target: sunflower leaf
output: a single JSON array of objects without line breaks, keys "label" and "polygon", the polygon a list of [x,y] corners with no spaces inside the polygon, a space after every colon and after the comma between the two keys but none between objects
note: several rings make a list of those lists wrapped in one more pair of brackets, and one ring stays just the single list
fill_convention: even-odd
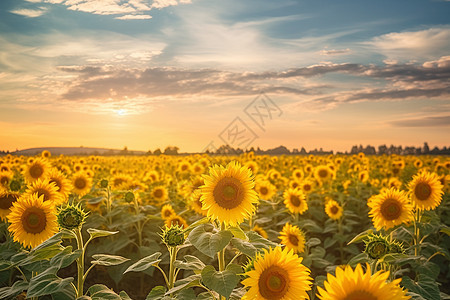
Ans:
[{"label": "sunflower leaf", "polygon": [[113,231],[115,232],[109,231],[101,230],[93,228],[86,229],[88,230],[86,231],[90,234],[90,238],[93,239],[99,237],[101,237],[113,235],[118,233],[118,231]]},{"label": "sunflower leaf", "polygon": [[189,240],[192,244],[197,249],[204,254],[214,259],[214,255],[226,247],[234,235],[229,230],[219,231],[215,229],[213,225],[209,224],[203,224],[193,229],[189,235]]},{"label": "sunflower leaf", "polygon": [[139,272],[144,271],[157,264],[162,260],[158,258],[163,254],[159,252],[157,252],[149,256],[143,258],[138,261],[130,266],[125,270],[124,274],[128,272]]},{"label": "sunflower leaf", "polygon": [[209,288],[224,296],[228,299],[236,286],[240,280],[240,276],[237,274],[242,273],[242,269],[239,265],[231,264],[223,271],[216,271],[214,267],[209,265],[205,267],[202,271],[201,275],[203,283]]},{"label": "sunflower leaf", "polygon": [[90,263],[94,264],[106,266],[112,266],[121,264],[129,260],[128,258],[125,258],[121,256],[102,254],[96,254],[92,256],[94,260]]}]

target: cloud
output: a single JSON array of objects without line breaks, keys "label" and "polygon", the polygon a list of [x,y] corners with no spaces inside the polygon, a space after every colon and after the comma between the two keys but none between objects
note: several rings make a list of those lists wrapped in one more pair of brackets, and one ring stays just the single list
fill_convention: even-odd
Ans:
[{"label": "cloud", "polygon": [[9,11],[11,12],[11,13],[27,17],[31,18],[35,18],[41,16],[46,13],[47,9],[45,7],[41,7],[37,9],[17,9]]},{"label": "cloud", "polygon": [[325,49],[320,51],[320,54],[325,56],[336,55],[340,55],[352,53],[350,52],[352,51],[348,48],[344,49],[337,49],[339,50],[333,49]]},{"label": "cloud", "polygon": [[122,15],[124,16],[117,17],[114,19],[125,20],[139,20],[150,19],[153,17],[149,15]]},{"label": "cloud", "polygon": [[405,60],[405,58],[412,59],[428,59],[432,57],[438,57],[448,54],[450,47],[450,27],[446,26],[444,27],[435,27],[424,30],[399,32],[394,32],[386,34],[373,38],[371,41],[362,43],[371,47],[376,51],[392,59]]},{"label": "cloud", "polygon": [[442,126],[449,127],[450,125],[450,115],[446,116],[435,116],[418,118],[410,119],[405,119],[393,121],[390,122],[391,125],[397,127],[444,127]]}]

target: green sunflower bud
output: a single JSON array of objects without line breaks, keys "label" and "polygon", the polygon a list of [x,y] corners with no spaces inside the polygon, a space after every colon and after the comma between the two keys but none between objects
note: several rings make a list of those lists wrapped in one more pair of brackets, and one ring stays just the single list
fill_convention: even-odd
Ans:
[{"label": "green sunflower bud", "polygon": [[129,203],[133,202],[135,200],[135,196],[133,192],[127,192],[125,195],[125,201]]},{"label": "green sunflower bud", "polygon": [[18,191],[21,189],[21,184],[20,182],[16,180],[12,180],[10,184],[10,187],[11,191],[17,192]]},{"label": "green sunflower bud", "polygon": [[394,241],[390,243],[390,246],[389,253],[398,253],[402,254],[406,251],[405,250],[402,243],[395,241]]},{"label": "green sunflower bud", "polygon": [[103,178],[100,182],[100,187],[103,188],[107,188],[109,183],[108,180],[104,179]]},{"label": "green sunflower bud", "polygon": [[84,224],[87,214],[79,205],[69,204],[63,207],[58,210],[57,220],[60,227],[64,229],[71,230],[79,228]]},{"label": "green sunflower bud", "polygon": [[162,235],[161,233],[162,240],[167,246],[171,247],[175,247],[181,245],[185,242],[185,232],[181,226],[171,224],[173,225],[169,228],[165,227],[163,230]]},{"label": "green sunflower bud", "polygon": [[388,241],[387,242],[387,238],[380,235],[371,234],[369,237],[369,240],[365,242],[366,244],[365,252],[373,259],[378,259],[390,252],[390,245]]}]

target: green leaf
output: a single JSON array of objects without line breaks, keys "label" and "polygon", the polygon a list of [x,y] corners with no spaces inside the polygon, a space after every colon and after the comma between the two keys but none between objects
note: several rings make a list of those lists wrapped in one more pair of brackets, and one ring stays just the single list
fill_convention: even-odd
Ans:
[{"label": "green leaf", "polygon": [[13,297],[17,295],[28,288],[28,282],[27,282],[20,280],[20,281],[13,282],[15,283],[10,287],[6,287],[0,288],[0,299],[5,299],[9,297]]},{"label": "green leaf", "polygon": [[55,267],[52,267],[32,278],[29,283],[29,287],[27,291],[27,296],[28,298],[54,294],[60,292],[65,292],[66,288],[70,287],[70,283],[73,281],[73,277],[62,279],[57,276],[56,273],[58,269]]},{"label": "green leaf", "polygon": [[448,236],[450,236],[450,227],[444,227],[440,229],[440,232],[444,233]]},{"label": "green leaf", "polygon": [[166,289],[165,287],[161,286],[158,286],[154,287],[148,295],[147,294],[146,300],[162,300],[165,298],[171,299],[169,298],[171,297],[165,297]]},{"label": "green leaf", "polygon": [[63,232],[59,232],[57,233],[42,243],[30,251],[30,254],[33,254],[41,250],[54,245],[58,245],[60,244],[62,240]]},{"label": "green leaf", "polygon": [[309,238],[307,242],[306,240],[306,244],[309,248],[310,247],[316,246],[321,244],[321,243],[320,239],[316,238],[310,238],[310,240]]},{"label": "green leaf", "polygon": [[70,265],[80,256],[82,251],[78,249],[73,252],[72,251],[72,246],[68,246],[62,251],[53,257],[50,261],[50,265],[57,267],[59,269],[64,268]]},{"label": "green leaf", "polygon": [[230,296],[233,290],[239,282],[240,278],[237,274],[242,273],[242,269],[239,265],[231,264],[223,271],[216,271],[213,266],[207,266],[203,269],[201,274],[202,280],[205,286],[215,291],[228,299]]},{"label": "green leaf", "polygon": [[174,264],[176,268],[186,270],[191,270],[195,271],[198,270],[202,270],[205,266],[205,265],[201,260],[194,256],[190,255],[185,255],[184,258],[185,262],[179,261],[175,261],[175,264]]},{"label": "green leaf", "polygon": [[365,231],[360,233],[351,240],[347,245],[349,245],[353,243],[357,243],[361,242],[365,239],[366,239],[369,234],[373,233],[373,230],[371,229],[369,229]]},{"label": "green leaf", "polygon": [[144,271],[157,264],[162,260],[158,258],[163,254],[161,252],[157,252],[149,256],[143,258],[138,261],[130,266],[125,270],[124,274],[131,271],[134,272],[139,272]]},{"label": "green leaf", "polygon": [[90,234],[90,238],[93,239],[95,238],[108,236],[113,235],[118,233],[120,231],[113,231],[115,232],[102,230],[91,228],[90,228],[86,231]]},{"label": "green leaf", "polygon": [[248,241],[248,238],[245,233],[240,227],[239,225],[237,226],[232,226],[228,227],[228,230],[230,230],[235,238],[238,238],[243,240]]},{"label": "green leaf", "polygon": [[228,230],[223,231],[219,231],[215,229],[213,225],[209,224],[204,224],[198,226],[191,231],[189,235],[189,240],[192,244],[197,249],[204,254],[214,259],[214,255],[226,247],[234,235]]},{"label": "green leaf", "polygon": [[264,249],[268,249],[272,247],[272,248],[277,246],[277,244],[266,239],[261,236],[255,232],[251,231],[247,233],[248,241],[245,241],[241,239],[235,238],[232,239],[231,242],[239,251],[250,257],[255,257],[256,254]]},{"label": "green leaf", "polygon": [[[440,293],[439,288],[437,282],[433,278],[426,275],[419,274],[417,283],[407,276],[402,277],[402,284],[409,292],[414,293],[420,295],[423,299],[430,300],[440,300]],[[415,299],[420,299],[419,297],[415,297]]]},{"label": "green leaf", "polygon": [[112,266],[121,264],[129,260],[128,258],[125,258],[121,256],[102,254],[96,254],[91,257],[94,259],[91,263],[94,264],[106,266]]},{"label": "green leaf", "polygon": [[129,296],[125,291],[121,291],[119,294],[119,296],[120,296],[122,300],[132,300]]},{"label": "green leaf", "polygon": [[165,293],[165,295],[169,295],[178,291],[194,286],[198,286],[200,285],[200,281],[201,275],[192,275],[188,277],[180,280],[177,280],[174,287]]},{"label": "green leaf", "polygon": [[117,294],[106,286],[101,284],[95,284],[88,289],[88,293],[89,293],[92,300],[122,300],[122,298]]},{"label": "green leaf", "polygon": [[347,264],[353,267],[354,267],[359,263],[365,263],[369,261],[370,259],[367,253],[363,252],[358,255],[354,256]]}]

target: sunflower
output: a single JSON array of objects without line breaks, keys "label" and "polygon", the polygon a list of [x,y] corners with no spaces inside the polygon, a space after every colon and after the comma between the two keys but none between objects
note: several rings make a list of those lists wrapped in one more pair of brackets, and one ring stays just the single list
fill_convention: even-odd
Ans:
[{"label": "sunflower", "polygon": [[191,164],[187,161],[183,161],[178,165],[178,168],[177,169],[179,173],[186,173],[190,172],[191,168]]},{"label": "sunflower", "polygon": [[192,172],[195,174],[199,175],[204,173],[205,171],[205,169],[203,165],[199,163],[197,163],[192,166]]},{"label": "sunflower", "polygon": [[258,164],[254,161],[248,161],[244,164],[244,168],[245,167],[249,168],[252,172],[253,175],[256,175],[258,172],[259,168]]},{"label": "sunflower", "polygon": [[79,196],[83,196],[89,192],[91,188],[92,184],[92,179],[82,172],[79,172],[74,174],[72,178],[73,192]]},{"label": "sunflower", "polygon": [[323,300],[356,300],[360,299],[369,300],[382,300],[386,299],[393,300],[404,300],[411,299],[411,297],[406,295],[406,291],[399,286],[401,279],[397,279],[391,282],[386,282],[389,276],[389,272],[379,271],[372,275],[370,266],[367,263],[367,269],[365,273],[359,263],[354,270],[349,266],[341,267],[337,267],[335,276],[328,274],[325,284],[325,289],[318,287],[319,294],[317,296]]},{"label": "sunflower", "polygon": [[122,190],[127,188],[128,184],[132,181],[132,177],[128,175],[124,174],[117,174],[110,180],[112,189],[118,190]]},{"label": "sunflower", "polygon": [[325,211],[326,213],[329,217],[330,218],[334,220],[337,220],[341,218],[343,213],[343,209],[342,206],[338,205],[340,204],[334,200],[330,200],[326,203],[325,207]]},{"label": "sunflower", "polygon": [[8,188],[11,181],[13,177],[13,173],[9,171],[0,171],[0,186],[2,186],[6,188]]},{"label": "sunflower", "polygon": [[51,157],[51,152],[47,150],[44,150],[41,154],[41,155],[43,158],[47,158]]},{"label": "sunflower", "polygon": [[173,208],[172,205],[168,204],[165,204],[161,209],[161,216],[163,219],[167,219],[171,217],[176,215],[176,213]]},{"label": "sunflower", "polygon": [[29,183],[31,183],[39,179],[45,178],[50,170],[51,166],[49,162],[45,160],[40,158],[36,158],[30,163],[27,166],[23,173],[25,180]]},{"label": "sunflower", "polygon": [[207,211],[202,208],[202,203],[200,199],[202,194],[200,190],[195,190],[191,195],[189,198],[189,204],[193,210],[200,214],[204,216],[207,216]]},{"label": "sunflower", "polygon": [[310,270],[302,264],[302,258],[285,248],[282,251],[280,247],[277,247],[268,251],[264,249],[264,253],[258,253],[253,263],[253,268],[245,273],[246,279],[241,282],[248,290],[242,299],[255,300],[270,300],[309,299],[307,292],[311,290],[312,280],[310,276]]},{"label": "sunflower", "polygon": [[388,182],[388,186],[391,188],[395,188],[400,189],[402,185],[402,182],[396,177],[391,177]]},{"label": "sunflower", "polygon": [[270,200],[276,193],[276,187],[269,182],[271,181],[265,180],[258,180],[255,185],[255,189],[261,199],[266,200]]},{"label": "sunflower", "polygon": [[48,175],[49,182],[55,184],[57,188],[57,191],[61,196],[64,201],[67,200],[69,194],[72,189],[72,185],[71,183],[62,172],[56,169],[51,169]]},{"label": "sunflower", "polygon": [[414,166],[418,169],[422,167],[423,165],[423,164],[422,160],[418,159],[416,159],[413,164],[414,164]]},{"label": "sunflower", "polygon": [[44,201],[44,196],[38,197],[36,193],[31,195],[26,194],[21,197],[14,203],[10,213],[7,217],[10,224],[8,230],[12,233],[14,241],[21,243],[25,247],[30,246],[32,249],[58,232],[58,227],[56,213],[52,202],[48,201]]},{"label": "sunflower", "polygon": [[305,180],[300,183],[299,187],[305,194],[309,193],[313,190],[314,186],[314,182],[310,180]]},{"label": "sunflower", "polygon": [[358,177],[359,180],[364,183],[368,181],[369,177],[369,172],[366,170],[359,172]]},{"label": "sunflower", "polygon": [[281,239],[281,244],[285,245],[287,249],[291,249],[296,253],[303,253],[305,250],[305,236],[301,229],[297,226],[286,223],[280,233],[279,239]]},{"label": "sunflower", "polygon": [[370,203],[367,203],[371,209],[369,215],[372,219],[374,226],[377,230],[381,230],[383,228],[388,229],[400,224],[408,222],[412,220],[413,214],[412,212],[413,208],[404,192],[393,188],[382,191],[379,195],[372,197]]},{"label": "sunflower", "polygon": [[50,183],[49,179],[45,178],[47,179],[39,179],[29,185],[28,184],[28,188],[25,193],[29,195],[37,193],[37,197],[43,196],[43,200],[44,202],[48,201],[52,202],[55,206],[61,204],[64,200],[61,195],[58,191],[57,187],[54,183]]},{"label": "sunflower", "polygon": [[438,174],[426,172],[421,172],[421,173],[414,175],[411,182],[409,184],[409,190],[411,194],[411,199],[415,207],[421,210],[432,210],[436,208],[440,203],[442,199],[443,191],[443,187],[437,175]]},{"label": "sunflower", "polygon": [[317,167],[316,167],[314,171],[314,176],[318,182],[319,181],[321,183],[329,180],[333,178],[334,174],[332,170],[328,167],[330,166],[322,165]]},{"label": "sunflower", "polygon": [[293,179],[298,181],[304,178],[304,174],[303,170],[299,169],[295,169],[292,173],[292,175]]},{"label": "sunflower", "polygon": [[299,189],[293,189],[289,188],[283,193],[284,201],[285,206],[288,208],[291,213],[295,213],[302,214],[309,209],[308,208],[308,207],[304,193]]},{"label": "sunflower", "polygon": [[159,203],[161,203],[167,200],[168,198],[168,192],[166,187],[162,186],[155,186],[152,191],[151,194],[151,195],[155,201],[156,200]]},{"label": "sunflower", "polygon": [[6,220],[7,215],[12,211],[10,210],[13,205],[13,203],[17,201],[19,197],[19,193],[12,192],[8,192],[5,190],[0,190],[0,220]]},{"label": "sunflower", "polygon": [[159,173],[157,171],[153,170],[152,170],[148,172],[147,172],[144,178],[144,181],[150,181],[151,183],[155,182],[159,180]]},{"label": "sunflower", "polygon": [[165,226],[169,228],[173,225],[175,225],[179,226],[183,228],[187,228],[188,226],[187,222],[186,221],[183,217],[180,216],[175,214],[166,219],[165,220]]},{"label": "sunflower", "polygon": [[253,226],[252,230],[260,235],[264,238],[266,239],[268,238],[268,234],[267,233],[263,228],[258,225],[254,225],[254,228]]},{"label": "sunflower", "polygon": [[254,214],[258,200],[258,195],[254,189],[255,183],[250,169],[243,167],[237,162],[233,161],[225,167],[217,165],[209,169],[209,175],[203,175],[205,183],[201,188],[201,200],[203,204],[203,209],[207,210],[208,217],[219,220],[227,225],[237,225],[243,222],[244,218],[248,218]]}]

